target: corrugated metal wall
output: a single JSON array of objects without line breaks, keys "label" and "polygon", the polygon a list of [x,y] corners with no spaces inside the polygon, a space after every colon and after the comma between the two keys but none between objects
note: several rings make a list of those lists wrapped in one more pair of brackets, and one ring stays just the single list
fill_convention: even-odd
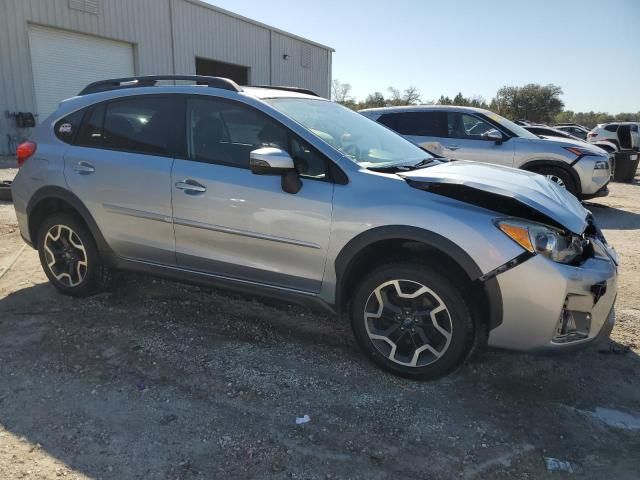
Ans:
[{"label": "corrugated metal wall", "polygon": [[272,85],[285,85],[302,86],[310,89],[320,95],[328,98],[330,85],[329,73],[330,51],[309,44],[277,32],[272,32]]},{"label": "corrugated metal wall", "polygon": [[233,17],[225,15],[201,5],[181,0],[172,0],[173,7],[174,39],[177,72],[195,75],[195,56],[249,67],[249,82],[255,84],[269,83],[269,30]]},{"label": "corrugated metal wall", "polygon": [[[195,56],[250,67],[250,83],[257,84],[290,85],[311,89],[328,98],[330,87],[330,50],[324,47],[230,13],[210,8],[196,0],[94,0],[84,0],[0,0],[0,153],[7,153],[7,132],[15,136],[14,120],[5,118],[4,111],[36,111],[34,86],[29,50],[27,24],[32,23],[128,42],[134,45],[136,74],[195,73]],[[97,3],[98,14],[90,13]],[[86,12],[76,7],[86,5]]]}]

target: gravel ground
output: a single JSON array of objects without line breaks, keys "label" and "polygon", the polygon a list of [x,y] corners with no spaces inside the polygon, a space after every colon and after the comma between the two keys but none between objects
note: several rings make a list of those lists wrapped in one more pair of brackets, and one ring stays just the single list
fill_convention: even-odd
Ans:
[{"label": "gravel ground", "polygon": [[[534,479],[550,477],[544,457],[567,461],[572,472],[553,472],[553,478],[637,479],[640,471],[640,240],[640,182],[630,185],[612,184],[612,195],[589,204],[605,233],[618,250],[622,261],[617,323],[609,346],[588,349],[571,355],[537,356],[488,351],[445,379],[429,383],[404,380],[378,370],[360,353],[345,321],[284,304],[267,304],[220,291],[118,273],[109,291],[89,299],[73,299],[57,294],[47,282],[33,250],[22,248],[11,204],[0,204],[0,479],[55,479],[62,478],[141,479],[258,478],[449,479]],[[296,426],[296,418],[308,414],[310,422]]]}]

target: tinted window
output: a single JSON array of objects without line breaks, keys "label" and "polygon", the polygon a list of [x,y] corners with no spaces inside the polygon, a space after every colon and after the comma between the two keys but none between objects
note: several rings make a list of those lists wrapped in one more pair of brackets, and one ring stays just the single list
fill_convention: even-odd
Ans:
[{"label": "tinted window", "polygon": [[377,121],[403,135],[441,137],[446,137],[447,133],[446,118],[446,112],[426,111],[424,112],[402,112],[382,115]]},{"label": "tinted window", "polygon": [[88,110],[76,140],[77,145],[91,147],[98,147],[102,145],[103,135],[103,123],[104,119],[105,105],[101,104]]},{"label": "tinted window", "polygon": [[286,151],[290,154],[299,173],[303,176],[315,178],[326,178],[327,162],[322,155],[301,139],[292,134],[285,127],[261,112],[236,102],[230,102],[207,98],[188,98],[187,103],[187,134],[188,158],[198,161],[249,169],[250,151],[264,147],[275,147]]},{"label": "tinted window", "polygon": [[618,128],[618,124],[612,124],[604,127],[605,130],[611,132],[616,132]]},{"label": "tinted window", "polygon": [[54,131],[57,138],[67,143],[72,143],[80,127],[85,110],[81,110],[72,113],[63,118],[56,123],[54,127]]},{"label": "tinted window", "polygon": [[[472,115],[453,112],[448,113],[448,131],[449,137],[454,138],[477,140],[488,140],[482,134],[495,128],[494,126],[478,117]],[[531,130],[534,133],[538,133]]]},{"label": "tinted window", "polygon": [[173,101],[167,97],[138,97],[129,99],[120,100],[107,104],[104,120],[103,139],[103,145],[107,148],[138,153],[170,156],[171,126],[175,124],[175,119],[172,115],[172,107]]}]

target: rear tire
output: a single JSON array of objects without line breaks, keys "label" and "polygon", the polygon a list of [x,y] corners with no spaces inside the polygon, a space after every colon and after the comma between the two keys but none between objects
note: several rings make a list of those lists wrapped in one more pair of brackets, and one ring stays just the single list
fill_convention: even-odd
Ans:
[{"label": "rear tire", "polygon": [[12,182],[10,181],[0,181],[0,201],[11,201],[12,199],[12,195],[11,188]]},{"label": "rear tire", "polygon": [[406,262],[395,262],[379,267],[368,274],[357,287],[351,306],[351,324],[358,343],[374,362],[391,372],[398,375],[416,379],[435,379],[450,373],[463,363],[471,351],[474,340],[474,324],[470,309],[461,291],[446,277],[427,266]]},{"label": "rear tire", "polygon": [[574,180],[570,174],[565,170],[561,168],[557,167],[542,167],[534,171],[535,172],[548,178],[552,181],[562,186],[569,192],[576,196],[578,195],[578,189],[576,184]]},{"label": "rear tire", "polygon": [[37,238],[37,246],[42,267],[52,285],[61,292],[67,295],[82,297],[98,293],[104,286],[107,275],[106,269],[103,265],[93,237],[86,225],[75,215],[67,213],[56,213],[45,219],[39,230]]}]

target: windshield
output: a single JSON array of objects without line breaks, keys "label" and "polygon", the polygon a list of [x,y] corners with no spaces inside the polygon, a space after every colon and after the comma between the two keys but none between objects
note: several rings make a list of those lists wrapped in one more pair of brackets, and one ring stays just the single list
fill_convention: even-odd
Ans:
[{"label": "windshield", "polygon": [[503,126],[521,138],[538,139],[538,136],[530,132],[521,126],[499,115],[492,112],[485,112],[487,117]]},{"label": "windshield", "polygon": [[353,161],[364,167],[378,167],[405,164],[413,164],[433,157],[426,152],[385,127],[341,105],[329,101],[294,98],[275,98],[264,100],[269,104],[308,129],[312,133],[342,153]]}]

